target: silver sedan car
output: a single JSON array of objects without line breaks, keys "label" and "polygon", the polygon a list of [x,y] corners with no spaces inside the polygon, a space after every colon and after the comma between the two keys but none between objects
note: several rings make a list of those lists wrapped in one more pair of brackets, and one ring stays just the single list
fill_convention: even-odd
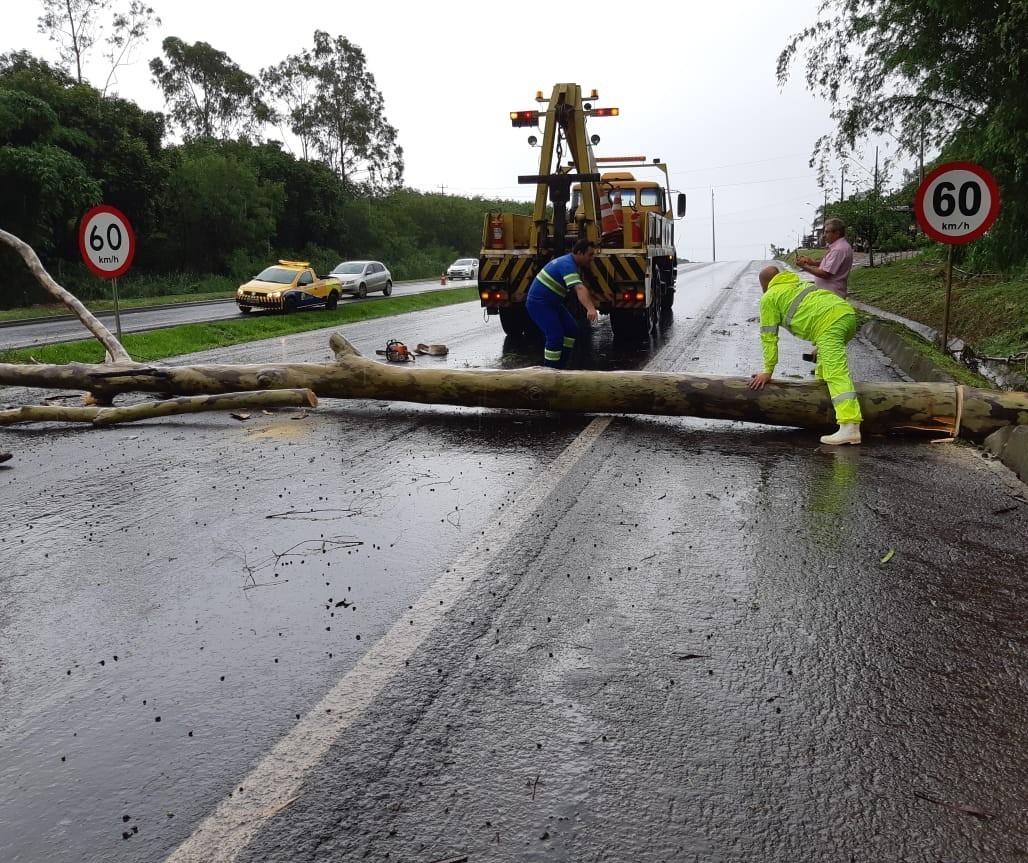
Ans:
[{"label": "silver sedan car", "polygon": [[339,279],[341,286],[341,293],[363,298],[370,292],[381,291],[386,297],[391,294],[393,284],[389,270],[379,261],[349,261],[338,264],[328,275]]},{"label": "silver sedan car", "polygon": [[463,258],[455,261],[448,269],[446,274],[449,279],[477,279],[479,263],[477,259],[471,258]]}]

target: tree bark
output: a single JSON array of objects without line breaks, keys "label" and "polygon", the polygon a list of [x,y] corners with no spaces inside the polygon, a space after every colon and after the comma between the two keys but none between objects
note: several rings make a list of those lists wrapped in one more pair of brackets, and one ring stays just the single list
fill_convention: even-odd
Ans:
[{"label": "tree bark", "polygon": [[212,410],[236,410],[248,408],[314,407],[318,405],[317,396],[308,389],[294,389],[220,394],[203,396],[185,396],[167,400],[146,402],[119,407],[85,406],[81,407],[42,405],[34,405],[0,411],[0,426],[29,422],[88,422],[96,426],[104,426],[153,418]]},{"label": "tree bark", "polygon": [[[361,356],[345,338],[336,333],[329,339],[337,360],[333,363],[244,364],[171,367],[127,363],[98,365],[28,366],[0,364],[0,384],[34,387],[81,388],[108,398],[131,391],[202,395],[259,390],[310,389],[323,398],[387,400],[495,408],[521,408],[567,412],[678,415],[817,429],[834,428],[834,415],[827,388],[820,382],[773,382],[762,390],[749,390],[747,378],[626,371],[556,371],[539,367],[519,370],[428,369],[384,363]],[[914,431],[957,436],[979,441],[1005,425],[1028,425],[1028,393],[976,389],[941,383],[863,383],[856,386],[864,418],[862,430],[867,434]]]}]

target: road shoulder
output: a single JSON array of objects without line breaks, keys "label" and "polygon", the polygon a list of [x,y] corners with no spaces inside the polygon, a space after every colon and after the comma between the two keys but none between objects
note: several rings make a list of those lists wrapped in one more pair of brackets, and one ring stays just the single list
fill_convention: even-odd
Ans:
[{"label": "road shoulder", "polygon": [[[955,382],[953,378],[928,357],[911,347],[892,328],[885,325],[876,317],[872,317],[861,327],[861,335],[890,357],[899,369],[916,381]],[[998,430],[986,439],[983,445],[984,452],[997,459],[1023,482],[1028,483],[1028,427],[1011,427]],[[871,315],[875,315],[876,309],[861,304],[860,309]]]}]

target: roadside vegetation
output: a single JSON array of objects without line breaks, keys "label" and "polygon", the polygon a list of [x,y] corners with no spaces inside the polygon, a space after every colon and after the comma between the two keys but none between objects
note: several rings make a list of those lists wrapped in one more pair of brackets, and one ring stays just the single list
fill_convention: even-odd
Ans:
[{"label": "roadside vegetation", "polygon": [[[967,366],[948,355],[941,352],[938,347],[914,331],[900,323],[888,319],[876,318],[878,326],[888,329],[907,345],[956,382],[963,385],[978,388],[990,389],[996,386],[994,382],[978,374]],[[861,324],[873,317],[858,310],[858,319]]]},{"label": "roadside vegetation", "polygon": [[[955,268],[953,272],[950,302],[949,332],[971,345],[976,353],[987,356],[1005,358],[1028,352],[1028,280],[995,274],[974,274]],[[927,325],[940,332],[944,326],[946,299],[946,267],[945,252],[934,251],[914,258],[892,261],[874,268],[863,267],[853,271],[850,284],[853,297],[859,301]]]},{"label": "roadside vegetation", "polygon": [[[79,257],[78,224],[85,211],[101,203],[121,209],[134,228],[136,252],[131,269],[119,279],[119,294],[123,299],[228,293],[278,259],[309,261],[320,274],[347,260],[382,260],[396,281],[437,276],[455,259],[479,252],[487,212],[532,212],[533,203],[421,192],[403,186],[403,154],[361,50],[344,38],[316,32],[310,46],[298,35],[297,52],[272,67],[248,74],[213,46],[168,37],[162,42],[163,56],[149,63],[166,101],[166,112],[153,112],[92,86],[83,76],[82,54],[90,45],[77,43],[62,16],[73,8],[98,16],[119,5],[88,1],[81,4],[56,4],[43,29],[70,38],[57,65],[20,50],[0,56],[0,186],[4,191],[0,227],[31,245],[52,277],[83,301],[104,299],[111,287],[88,270]],[[14,251],[0,242],[0,310],[46,303],[49,298]],[[281,128],[288,128],[303,145],[295,156],[281,141]],[[299,98],[299,92],[315,93],[317,98]]]},{"label": "roadside vegetation", "polygon": [[[1028,354],[1028,278],[997,274],[977,274],[954,268],[950,304],[949,333],[970,345],[974,353],[987,357],[1002,359]],[[852,271],[849,284],[850,297],[860,302],[926,325],[941,333],[944,326],[946,298],[946,250],[934,248],[914,257],[888,260],[873,267],[858,267]],[[820,260],[824,250],[802,250],[805,254]],[[796,255],[790,254],[783,259],[792,264]]]},{"label": "roadside vegetation", "polygon": [[[124,334],[121,341],[134,360],[141,362],[155,361],[179,355],[319,329],[328,329],[354,322],[403,314],[475,300],[478,296],[477,287],[467,287],[339,305],[336,310],[314,309],[288,314],[256,313],[233,320],[183,325],[149,332]],[[104,361],[104,348],[94,339],[22,349],[0,351],[0,362],[62,364],[75,362],[98,363]]]}]

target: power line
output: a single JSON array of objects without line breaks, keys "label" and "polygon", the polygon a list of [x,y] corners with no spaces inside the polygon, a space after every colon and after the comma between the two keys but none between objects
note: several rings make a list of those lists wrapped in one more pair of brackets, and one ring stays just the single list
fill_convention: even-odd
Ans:
[{"label": "power line", "polygon": [[696,173],[729,168],[740,167],[763,164],[774,161],[779,161],[785,159],[790,159],[805,155],[806,154],[790,154],[759,160],[698,168],[670,172],[672,176],[677,176],[688,173]]}]

